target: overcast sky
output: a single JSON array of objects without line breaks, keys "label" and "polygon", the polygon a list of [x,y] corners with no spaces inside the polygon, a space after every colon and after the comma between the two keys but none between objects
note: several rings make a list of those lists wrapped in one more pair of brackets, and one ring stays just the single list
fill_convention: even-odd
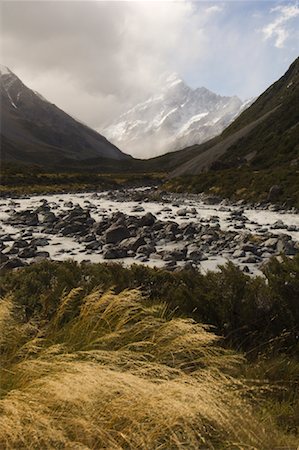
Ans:
[{"label": "overcast sky", "polygon": [[1,62],[12,70],[29,86],[72,115],[99,130],[140,99],[144,99],[158,89],[165,73],[176,72],[192,87],[204,86],[217,93],[225,95],[237,95],[243,99],[259,95],[269,85],[283,74],[299,52],[299,1],[255,1],[251,0],[221,1],[134,1],[1,1]]}]

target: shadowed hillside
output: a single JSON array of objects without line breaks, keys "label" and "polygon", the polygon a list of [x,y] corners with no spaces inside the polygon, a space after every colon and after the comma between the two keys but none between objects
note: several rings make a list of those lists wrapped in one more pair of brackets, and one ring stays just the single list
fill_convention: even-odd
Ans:
[{"label": "shadowed hillside", "polygon": [[59,164],[62,159],[75,160],[81,160],[94,157],[109,158],[113,160],[123,160],[131,158],[109,142],[103,136],[67,114],[56,106],[48,101],[39,94],[25,86],[17,76],[5,67],[0,66],[0,75],[1,117],[1,162],[14,162],[26,164],[39,164],[43,166],[48,166]]},{"label": "shadowed hillside", "polygon": [[283,77],[271,86],[246,110],[215,140],[210,141],[210,144],[204,147],[197,146],[198,155],[176,169],[172,175],[198,174],[208,169],[220,170],[227,168],[248,165],[253,169],[265,169],[271,167],[278,167],[292,164],[298,167],[299,147],[299,58],[297,58]]},{"label": "shadowed hillside", "polygon": [[297,58],[283,77],[271,86],[219,136],[202,145],[177,152],[175,157],[178,164],[171,172],[171,179],[164,187],[169,190],[180,192],[206,192],[235,200],[242,199],[252,202],[265,202],[269,201],[299,208],[299,59]]}]

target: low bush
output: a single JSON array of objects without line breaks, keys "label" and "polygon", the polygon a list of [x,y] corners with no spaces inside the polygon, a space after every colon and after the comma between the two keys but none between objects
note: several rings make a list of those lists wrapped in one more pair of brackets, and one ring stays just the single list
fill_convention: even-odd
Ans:
[{"label": "low bush", "polygon": [[148,302],[164,301],[175,314],[191,316],[197,320],[214,326],[217,333],[225,336],[228,343],[241,350],[249,351],[270,343],[272,349],[279,348],[291,353],[298,351],[298,336],[299,310],[298,306],[299,290],[299,255],[291,259],[285,257],[281,263],[274,259],[264,269],[264,277],[249,277],[231,263],[221,267],[219,272],[209,272],[205,275],[195,271],[184,271],[173,273],[138,265],[125,268],[118,264],[84,264],[80,265],[73,261],[59,262],[44,261],[15,272],[3,273],[1,279],[1,292],[4,296],[11,292],[16,296],[28,319],[37,315],[43,318],[49,318],[56,311],[61,295],[77,287],[81,287],[81,296],[87,295],[95,288],[101,286],[104,290],[113,287],[117,293],[124,289],[140,288]]}]

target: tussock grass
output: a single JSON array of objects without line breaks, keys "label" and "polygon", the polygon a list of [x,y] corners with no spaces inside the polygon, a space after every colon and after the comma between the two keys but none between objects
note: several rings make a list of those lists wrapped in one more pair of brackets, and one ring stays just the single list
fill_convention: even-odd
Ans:
[{"label": "tussock grass", "polygon": [[234,375],[243,360],[241,356],[221,347],[219,339],[209,328],[189,319],[178,318],[170,315],[164,303],[148,305],[138,290],[125,290],[117,294],[111,290],[105,291],[97,290],[86,295],[80,287],[63,294],[54,314],[47,320],[32,318],[28,322],[15,298],[7,297],[0,301],[0,351],[1,361],[0,378],[1,382],[0,401],[0,449],[51,449],[55,448],[82,449],[207,449],[273,449],[275,445],[290,444],[281,438],[270,419],[260,420],[248,399],[252,397],[252,391]]}]

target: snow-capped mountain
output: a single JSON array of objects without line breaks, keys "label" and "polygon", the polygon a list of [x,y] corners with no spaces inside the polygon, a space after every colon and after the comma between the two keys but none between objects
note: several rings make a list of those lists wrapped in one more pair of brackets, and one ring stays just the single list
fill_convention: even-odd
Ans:
[{"label": "snow-capped mountain", "polygon": [[28,88],[10,69],[1,65],[0,70],[1,131],[1,161],[8,161],[45,164],[55,164],[61,160],[81,160],[91,158],[109,158],[119,160],[130,158],[97,132],[78,121],[45,99],[42,95]]},{"label": "snow-capped mountain", "polygon": [[178,75],[173,74],[167,77],[160,92],[143,102],[138,104],[125,113],[113,123],[101,131],[108,139],[124,151],[142,158],[153,157],[167,152],[177,150],[195,144],[201,143],[221,133],[251,102],[243,103],[237,96],[227,97],[218,95],[203,87],[195,89],[188,87]]}]

